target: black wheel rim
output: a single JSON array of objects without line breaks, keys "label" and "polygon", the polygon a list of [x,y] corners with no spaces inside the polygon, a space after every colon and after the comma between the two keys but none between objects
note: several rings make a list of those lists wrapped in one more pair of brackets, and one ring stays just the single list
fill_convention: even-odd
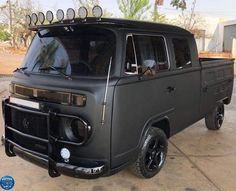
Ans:
[{"label": "black wheel rim", "polygon": [[224,118],[224,109],[223,105],[219,105],[217,108],[216,116],[216,120],[218,128],[220,128],[223,122]]},{"label": "black wheel rim", "polygon": [[147,170],[150,171],[156,171],[161,168],[165,160],[165,143],[161,140],[157,138],[153,138],[150,142],[150,143],[147,150],[145,158],[145,165]]}]

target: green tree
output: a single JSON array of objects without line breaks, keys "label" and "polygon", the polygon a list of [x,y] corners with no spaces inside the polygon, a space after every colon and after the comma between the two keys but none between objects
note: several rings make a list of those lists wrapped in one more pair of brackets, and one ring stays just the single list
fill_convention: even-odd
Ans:
[{"label": "green tree", "polygon": [[2,16],[2,21],[4,24],[9,25],[9,32],[11,32],[11,37],[10,35],[12,46],[17,47],[23,46],[27,46],[30,39],[32,38],[33,34],[32,32],[28,30],[28,27],[25,21],[25,16],[27,15],[31,15],[33,11],[37,13],[39,10],[39,5],[35,4],[33,0],[20,0],[22,1],[14,0],[8,0],[4,6],[3,5],[1,10]]},{"label": "green tree", "polygon": [[174,24],[178,25],[187,30],[188,30],[193,33],[197,36],[201,35],[202,31],[204,30],[207,25],[205,19],[195,12],[195,11],[197,0],[192,0],[192,5],[190,10],[186,11],[182,11],[178,18]]},{"label": "green tree", "polygon": [[6,41],[10,40],[11,35],[9,35],[11,34],[7,32],[5,27],[4,26],[0,26],[0,41]]},{"label": "green tree", "polygon": [[171,3],[171,5],[177,9],[181,9],[182,11],[186,9],[187,7],[186,0],[172,0]]},{"label": "green tree", "polygon": [[131,19],[138,19],[136,20],[144,19],[146,15],[146,14],[150,9],[151,8],[150,1],[148,0],[117,0],[119,7],[119,8],[122,13],[124,18]]},{"label": "green tree", "polygon": [[154,5],[154,9],[151,16],[152,17],[152,21],[156,22],[165,23],[167,22],[167,17],[166,19],[165,15],[159,13],[158,8],[159,6],[163,5],[164,1],[165,0],[155,0]]}]

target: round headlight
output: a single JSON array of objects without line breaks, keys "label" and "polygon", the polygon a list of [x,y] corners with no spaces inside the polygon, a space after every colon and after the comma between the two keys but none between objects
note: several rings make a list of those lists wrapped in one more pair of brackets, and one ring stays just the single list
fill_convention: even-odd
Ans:
[{"label": "round headlight", "polygon": [[39,12],[38,15],[38,19],[41,25],[42,24],[43,24],[45,20],[45,15],[41,12]]},{"label": "round headlight", "polygon": [[54,18],[52,11],[47,11],[46,14],[46,18],[49,23],[53,23],[52,22]]},{"label": "round headlight", "polygon": [[57,10],[56,16],[59,22],[61,22],[64,18],[64,13],[62,9],[58,9],[60,10]]},{"label": "round headlight", "polygon": [[26,18],[26,23],[29,25],[31,25],[31,19],[30,15],[27,15]]},{"label": "round headlight", "polygon": [[84,7],[80,7],[78,11],[79,18],[84,19],[86,19],[88,15],[88,12],[86,8]]},{"label": "round headlight", "polygon": [[36,25],[38,21],[38,17],[36,13],[33,13],[31,17],[32,19],[32,23],[33,21],[34,25]]},{"label": "round headlight", "polygon": [[67,10],[67,18],[70,20],[74,20],[75,16],[75,13],[74,9],[70,8],[68,9]]},{"label": "round headlight", "polygon": [[91,128],[86,122],[81,119],[73,118],[75,119],[65,119],[64,121],[65,133],[67,138],[71,141],[77,142],[80,143],[85,141],[90,137],[91,133]]},{"label": "round headlight", "polygon": [[86,128],[85,130],[85,125],[82,121],[75,119],[73,121],[72,119],[71,125],[71,129],[76,138],[78,138],[80,140],[84,138],[85,136],[85,132]]},{"label": "round headlight", "polygon": [[98,6],[94,6],[92,12],[93,12],[93,16],[97,18],[101,18],[103,13],[102,8],[101,7],[97,5]]}]

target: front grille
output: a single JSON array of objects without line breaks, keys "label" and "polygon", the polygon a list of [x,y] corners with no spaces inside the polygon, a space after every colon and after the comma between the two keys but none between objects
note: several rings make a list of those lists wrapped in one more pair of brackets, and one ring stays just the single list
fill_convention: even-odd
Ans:
[{"label": "front grille", "polygon": [[11,110],[11,119],[12,119],[11,123],[12,128],[13,128],[23,133],[38,137],[42,138],[47,139],[48,135],[47,134],[47,121],[46,117],[41,115],[35,114],[19,111],[13,108]]},{"label": "front grille", "polygon": [[11,134],[11,138],[10,140],[24,148],[41,153],[47,155],[48,151],[48,143],[26,137],[20,135],[12,131]]}]

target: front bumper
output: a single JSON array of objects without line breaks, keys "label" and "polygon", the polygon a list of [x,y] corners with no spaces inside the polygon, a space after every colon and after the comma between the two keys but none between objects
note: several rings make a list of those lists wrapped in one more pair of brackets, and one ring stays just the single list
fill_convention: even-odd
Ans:
[{"label": "front bumper", "polygon": [[51,160],[50,163],[47,156],[43,156],[42,154],[31,151],[24,148],[9,140],[5,140],[5,148],[6,146],[9,154],[10,151],[11,155],[16,155],[28,161],[46,169],[48,169],[50,177],[56,177],[62,174],[75,177],[81,178],[85,178],[89,179],[93,178],[97,178],[103,175],[105,171],[105,165],[102,165],[94,167],[86,167],[76,166],[64,163],[58,163],[54,161]]},{"label": "front bumper", "polygon": [[[58,144],[62,144],[68,147],[73,146],[79,146],[84,143],[79,143],[77,144],[73,142],[64,141],[59,139],[51,134],[52,130],[51,131],[52,116],[54,115],[61,116],[66,116],[62,114],[54,113],[49,110],[47,112],[43,111],[37,111],[26,108],[20,107],[16,105],[9,103],[9,99],[3,100],[3,104],[5,123],[5,136],[3,141],[5,144],[5,150],[6,154],[10,157],[15,156],[19,156],[24,159],[44,168],[48,169],[48,173],[51,177],[55,177],[59,176],[63,174],[70,176],[81,178],[97,178],[103,175],[108,171],[106,167],[105,162],[97,161],[87,161],[85,165],[74,165],[58,161],[58,153],[55,148]],[[11,108],[12,108],[26,112],[31,113],[43,115],[47,118],[47,125],[48,139],[44,139],[34,136],[23,133],[9,126]],[[18,144],[14,139],[13,133],[20,137],[34,141],[41,142],[47,145],[47,154],[43,153],[37,152],[33,149],[29,149],[21,145],[18,141]],[[78,164],[81,161],[77,161]]]}]

